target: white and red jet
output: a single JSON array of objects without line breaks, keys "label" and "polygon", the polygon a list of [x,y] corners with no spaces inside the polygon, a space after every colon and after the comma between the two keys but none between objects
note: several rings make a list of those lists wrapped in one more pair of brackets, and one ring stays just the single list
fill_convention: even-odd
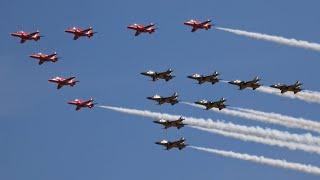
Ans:
[{"label": "white and red jet", "polygon": [[141,34],[142,33],[147,33],[151,34],[154,33],[157,28],[156,28],[154,23],[149,23],[151,24],[144,26],[146,25],[137,24],[133,24],[128,26],[127,28],[130,29],[137,31],[135,32],[135,36],[137,36]]},{"label": "white and red jet", "polygon": [[64,86],[69,86],[74,87],[72,86],[76,85],[77,82],[80,82],[76,80],[75,81],[75,77],[64,78],[60,77],[56,77],[51,79],[50,79],[47,81],[54,83],[58,84],[57,85],[57,89],[59,89],[63,87]]},{"label": "white and red jet", "polygon": [[21,43],[23,43],[27,41],[28,40],[32,40],[36,41],[40,40],[41,37],[44,37],[39,34],[41,33],[37,30],[38,31],[30,33],[28,32],[20,31],[12,33],[11,32],[11,36],[18,37],[21,39],[20,42]]},{"label": "white and red jet", "polygon": [[98,103],[93,103],[94,99],[93,101],[93,98],[90,99],[85,101],[84,100],[76,99],[72,101],[69,101],[68,104],[75,105],[76,107],[76,111],[78,111],[82,108],[93,108],[95,104],[96,104]]},{"label": "white and red jet", "polygon": [[199,29],[203,29],[207,30],[211,28],[212,27],[211,20],[208,20],[203,22],[196,20],[190,19],[192,20],[190,20],[186,22],[183,23],[188,26],[189,26],[193,27],[192,28],[191,32],[194,32],[198,30]]},{"label": "white and red jet", "polygon": [[29,56],[29,57],[39,60],[39,63],[37,64],[41,65],[45,62],[53,62],[53,63],[57,62],[59,58],[58,57],[56,52],[55,52],[51,54],[36,53]]},{"label": "white and red jet", "polygon": [[88,29],[84,29],[77,27],[71,27],[73,28],[69,28],[66,30],[64,31],[68,33],[74,34],[74,38],[72,39],[76,40],[80,37],[86,37],[90,38],[96,33],[98,32],[94,32],[92,27],[86,28]]}]

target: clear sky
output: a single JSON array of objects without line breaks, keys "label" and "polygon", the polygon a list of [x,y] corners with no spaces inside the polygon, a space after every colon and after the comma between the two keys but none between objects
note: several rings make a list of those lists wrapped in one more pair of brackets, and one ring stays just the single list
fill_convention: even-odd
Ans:
[{"label": "clear sky", "polygon": [[[3,0],[0,7],[1,22],[0,35],[0,95],[1,99],[0,118],[0,180],[64,180],[147,179],[159,180],[166,179],[222,179],[226,180],[241,179],[265,179],[316,180],[320,177],[292,171],[221,157],[187,148],[183,151],[164,151],[153,142],[163,138],[175,139],[184,136],[189,144],[248,153],[320,166],[320,156],[299,151],[294,151],[231,139],[188,128],[164,131],[149,119],[121,114],[98,108],[77,112],[66,101],[76,98],[95,98],[100,105],[111,105],[150,110],[182,115],[223,120],[241,124],[275,128],[300,133],[305,132],[273,125],[254,122],[205,111],[180,104],[173,106],[158,106],[145,98],[155,94],[168,95],[176,91],[180,93],[182,100],[190,102],[204,98],[214,100],[223,97],[227,98],[229,105],[319,120],[319,105],[246,90],[239,92],[236,87],[222,83],[213,86],[208,84],[200,86],[185,77],[195,72],[207,74],[217,70],[223,79],[251,79],[258,74],[262,79],[262,83],[267,85],[278,82],[291,83],[297,80],[303,81],[305,89],[320,91],[319,82],[320,53],[242,37],[213,29],[191,33],[189,28],[184,26],[183,22],[192,18],[203,20],[210,18],[216,24],[222,27],[233,28],[278,35],[316,42],[320,42],[319,6],[320,2],[315,0],[305,1],[247,0],[243,1],[223,0],[173,1],[127,0],[91,1]],[[168,83],[160,82],[153,83],[138,73],[148,70],[164,70],[171,67],[177,77]],[[126,29],[127,24],[156,22],[159,28],[155,34],[133,37],[134,32]],[[64,33],[65,29],[72,26],[93,27],[98,33],[90,40],[86,38],[73,41],[71,35]],[[9,36],[10,32],[21,30],[30,31],[39,29],[45,37],[38,42],[27,42],[21,45],[18,39]],[[59,90],[46,80],[56,76],[70,76],[75,75],[81,82],[73,88],[66,87]],[[55,64],[46,63],[39,67],[36,61],[28,57],[32,53],[50,53],[56,50],[62,58]]]}]

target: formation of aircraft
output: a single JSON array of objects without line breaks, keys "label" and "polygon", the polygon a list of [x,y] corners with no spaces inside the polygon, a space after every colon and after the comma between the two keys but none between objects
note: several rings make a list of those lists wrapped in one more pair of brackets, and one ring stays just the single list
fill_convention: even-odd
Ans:
[{"label": "formation of aircraft", "polygon": [[[217,83],[222,79],[219,79],[219,73],[215,71],[213,74],[206,75],[194,74],[187,76],[190,79],[196,80],[198,84],[209,83],[213,84]],[[73,39],[76,40],[82,37],[92,38],[95,33],[92,27],[85,29],[78,27],[73,27],[65,30],[66,33],[73,34]],[[173,69],[168,69],[168,70],[161,72],[152,71],[150,70],[139,74],[150,77],[154,81],[162,79],[166,81],[169,81],[175,77],[172,73]],[[154,23],[147,24],[149,25],[135,24],[127,26],[127,28],[135,31],[135,36],[139,36],[141,33],[152,34],[158,29]],[[30,32],[32,33],[21,31],[11,33],[11,36],[20,38],[20,43],[24,43],[29,40],[37,41],[41,39],[40,31]],[[257,77],[252,80],[248,81],[234,80],[227,83],[238,86],[240,90],[251,88],[254,90],[261,86],[259,77]],[[211,20],[201,21],[191,19],[183,24],[192,28],[191,32],[195,32],[200,29],[207,30],[212,28]],[[206,110],[214,108],[221,110],[227,107],[225,103],[226,99],[222,98],[217,101],[210,101],[204,100],[196,101],[195,104],[204,106]],[[166,129],[173,127],[174,128],[180,129],[186,125],[182,116],[178,120],[170,120],[162,119],[153,121],[154,123],[162,125]],[[163,140],[155,143],[163,146],[168,150],[175,148],[181,150],[187,146],[183,137],[175,141]],[[57,84],[57,89],[60,89],[65,86],[75,86],[79,81],[75,80],[75,77],[70,77],[66,78],[60,77],[56,77],[48,80],[50,82]],[[147,97],[147,99],[155,101],[160,105],[167,103],[173,105],[177,104],[179,102],[178,97],[178,93],[174,93],[172,96],[164,97],[157,95],[151,97]],[[49,54],[36,53],[31,55],[29,57],[39,60],[39,66],[45,62],[57,62],[59,58],[56,52]],[[291,85],[279,84],[271,85],[271,87],[279,89],[283,93],[291,91],[295,94],[301,91],[302,82],[301,84],[298,80],[295,84]],[[98,103],[94,103],[93,97],[88,100],[83,100],[77,99],[67,102],[68,104],[76,106],[76,111],[78,111],[82,108],[92,108]]]},{"label": "formation of aircraft", "polygon": [[11,37],[12,36],[20,38],[20,43],[24,43],[28,40],[32,40],[36,41],[40,40],[41,37],[44,37],[40,35],[40,33],[37,29],[37,31],[31,33],[23,31],[19,31],[17,32],[11,33]]},{"label": "formation of aircraft", "polygon": [[39,60],[38,64],[41,65],[45,62],[53,62],[53,63],[57,62],[59,58],[58,57],[56,52],[55,52],[51,54],[48,54],[38,53],[30,55],[29,57]]},{"label": "formation of aircraft", "polygon": [[239,90],[242,90],[248,88],[252,88],[254,90],[260,87],[261,85],[259,81],[260,81],[259,77],[256,77],[252,80],[248,81],[244,81],[238,80],[230,81],[227,83],[239,86]]},{"label": "formation of aircraft", "polygon": [[173,105],[177,104],[179,102],[178,97],[179,96],[178,93],[175,92],[172,96],[167,97],[163,97],[159,95],[155,95],[151,97],[147,97],[147,99],[152,100],[158,102],[159,105],[161,105],[165,103],[167,103]]},{"label": "formation of aircraft", "polygon": [[203,29],[208,30],[212,27],[211,20],[208,20],[203,22],[196,20],[191,19],[191,20],[184,22],[185,25],[189,26],[193,27],[192,28],[191,32],[194,32],[198,30],[199,29]]},{"label": "formation of aircraft", "polygon": [[160,79],[165,79],[163,80],[168,81],[174,78],[175,76],[174,77],[171,73],[174,71],[171,69],[166,70],[168,71],[161,72],[157,72],[149,70],[149,71],[144,72],[140,73],[145,76],[151,77],[152,79],[152,81],[156,81]]},{"label": "formation of aircraft", "polygon": [[155,32],[157,28],[156,28],[154,23],[150,23],[149,25],[135,24],[137,23],[127,26],[128,29],[131,29],[136,31],[135,34],[135,36],[137,36],[141,34],[142,33],[147,33],[151,34]]},{"label": "formation of aircraft", "polygon": [[72,86],[76,85],[77,82],[80,82],[76,80],[75,81],[75,77],[64,78],[60,77],[56,77],[51,79],[50,79],[47,81],[54,83],[58,84],[57,85],[57,89],[59,89],[63,87],[64,86],[69,86],[74,87]]},{"label": "formation of aircraft", "polygon": [[90,109],[94,107],[94,105],[98,104],[96,103],[92,103],[94,102],[93,98],[92,98],[88,100],[84,100],[76,99],[72,101],[69,101],[68,104],[73,105],[77,106],[76,107],[76,111],[78,111],[82,108],[90,108]]},{"label": "formation of aircraft", "polygon": [[76,40],[80,37],[86,37],[90,38],[96,33],[98,32],[94,32],[92,27],[86,28],[88,29],[83,29],[79,27],[71,27],[73,28],[69,28],[65,30],[65,32],[70,33],[74,35],[74,38],[72,39]]},{"label": "formation of aircraft", "polygon": [[194,103],[200,105],[205,106],[206,110],[213,109],[211,108],[216,108],[220,110],[224,109],[224,107],[225,109],[227,105],[225,105],[226,100],[225,98],[221,98],[220,100],[212,102],[213,101],[203,100],[197,101]]},{"label": "formation of aircraft", "polygon": [[181,150],[187,146],[186,142],[185,144],[185,139],[183,137],[178,140],[174,141],[162,140],[154,143],[156,144],[164,146],[167,149],[165,150],[169,150],[173,148],[177,148],[177,149]]},{"label": "formation of aircraft", "polygon": [[165,130],[166,129],[167,129],[171,127],[177,127],[175,128],[179,129],[185,126],[186,124],[183,123],[184,120],[186,120],[182,117],[179,118],[179,119],[171,121],[163,119],[158,120],[154,121],[153,122],[157,124],[163,125]]},{"label": "formation of aircraft", "polygon": [[290,85],[282,84],[280,83],[272,85],[269,87],[275,88],[281,90],[281,92],[282,94],[287,92],[290,91],[294,93],[295,94],[301,91],[302,91],[301,85],[302,86],[303,84],[301,82],[297,81],[294,84]]},{"label": "formation of aircraft", "polygon": [[219,73],[215,71],[213,74],[209,75],[202,75],[195,73],[197,74],[193,74],[189,76],[187,76],[188,78],[193,79],[198,81],[198,84],[202,84],[206,82],[214,84],[218,82],[219,82],[220,79],[218,78],[219,74]]}]

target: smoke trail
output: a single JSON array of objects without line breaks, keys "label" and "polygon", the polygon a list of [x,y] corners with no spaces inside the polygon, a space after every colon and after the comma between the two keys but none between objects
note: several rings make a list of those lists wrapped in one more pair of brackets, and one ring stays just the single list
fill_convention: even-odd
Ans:
[{"label": "smoke trail", "polygon": [[216,27],[216,29],[221,30],[227,32],[233,33],[234,34],[248,37],[259,40],[263,40],[273,42],[280,44],[291,46],[308,49],[318,51],[320,51],[320,44],[311,42],[293,39],[290,39],[282,37],[271,35],[264,34],[252,32],[245,31],[241,30],[225,28],[220,27]]},{"label": "smoke trail", "polygon": [[318,122],[302,118],[297,118],[284,115],[276,113],[270,112],[264,112],[251,109],[241,108],[236,107],[232,107],[233,109],[249,113],[255,115],[256,115],[262,118],[271,119],[277,120],[277,121],[285,123],[289,126],[286,127],[290,127],[291,124],[293,126],[291,127],[299,128],[316,132],[320,133],[320,122]]},{"label": "smoke trail", "polygon": [[306,102],[313,103],[319,103],[320,105],[320,93],[318,92],[304,90],[296,94],[293,94],[289,92],[282,94],[281,93],[278,89],[271,88],[271,87],[262,86],[258,88],[255,90],[262,92],[270,94],[272,94],[280,96],[287,97],[293,99],[297,99],[302,100]]},{"label": "smoke trail", "polygon": [[315,146],[308,145],[290,142],[288,142],[277,140],[270,139],[258,137],[256,136],[241,134],[237,133],[229,132],[213,129],[209,129],[197,127],[193,127],[193,128],[212,133],[221,135],[223,136],[241,140],[244,141],[249,141],[263,144],[273,146],[277,146],[283,148],[287,148],[291,150],[300,150],[311,153],[315,153],[320,154],[320,148]]},{"label": "smoke trail", "polygon": [[[229,122],[229,123],[218,121],[213,121],[209,118],[208,120],[190,117],[185,117],[185,123],[194,126],[210,129],[214,129],[242,134],[249,135],[257,136],[263,138],[275,139],[283,141],[290,141],[303,144],[314,145],[320,144],[320,137],[315,137],[310,134],[292,134],[288,132],[272,129],[266,128],[266,129],[259,127],[252,127],[234,124]],[[154,112],[132,109],[116,107],[108,106],[99,106],[99,107],[111,110],[128,114],[140,116],[147,117],[155,119],[160,119],[175,120],[181,117],[177,115],[163,114]]]},{"label": "smoke trail", "polygon": [[288,162],[284,160],[275,159],[267,158],[262,156],[258,156],[233,152],[231,151],[226,151],[214,149],[199,147],[193,146],[189,146],[189,147],[197,150],[211,153],[226,157],[228,157],[242,160],[249,161],[261,164],[269,165],[271,166],[294,170],[302,172],[316,175],[320,175],[320,168],[315,166],[303,164],[298,163]]},{"label": "smoke trail", "polygon": [[[291,128],[296,128],[314,131],[320,133],[320,123],[314,121],[308,120],[301,118],[296,118],[279,114],[273,113],[269,113],[258,111],[247,109],[241,108],[237,108],[233,107],[232,109],[224,109],[220,111],[221,110],[215,109],[210,109],[213,111],[224,114],[239,117],[262,122],[276,124]],[[187,105],[204,109],[203,106],[198,105],[193,103],[184,102],[180,102]],[[236,110],[231,110],[234,109]]]}]

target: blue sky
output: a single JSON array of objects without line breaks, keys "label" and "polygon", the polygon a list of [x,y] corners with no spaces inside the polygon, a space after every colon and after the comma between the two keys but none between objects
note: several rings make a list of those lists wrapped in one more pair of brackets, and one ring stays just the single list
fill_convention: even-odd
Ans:
[{"label": "blue sky", "polygon": [[[272,125],[251,122],[246,120],[208,112],[181,104],[174,106],[158,106],[144,98],[157,93],[167,95],[176,91],[180,93],[182,101],[195,101],[203,98],[210,99],[227,98],[230,105],[318,120],[320,115],[318,105],[247,90],[239,92],[235,87],[225,84],[199,86],[185,76],[197,72],[206,74],[217,70],[223,79],[251,79],[258,74],[262,79],[262,83],[267,85],[278,82],[290,83],[299,80],[303,82],[305,89],[320,91],[317,72],[320,65],[320,52],[284,46],[268,42],[258,41],[215,30],[190,33],[190,29],[184,26],[183,22],[192,18],[203,19],[211,18],[214,23],[222,27],[235,28],[311,41],[319,42],[319,16],[318,9],[320,2],[313,0],[306,2],[284,0],[280,2],[273,0],[269,1],[257,0],[235,1],[230,0],[218,1],[207,0],[191,1],[149,1],[145,0],[127,1],[119,0],[115,1],[42,1],[38,0],[24,1],[12,1],[4,0],[0,8],[1,21],[0,38],[0,79],[2,83],[0,94],[2,102],[0,113],[0,179],[15,180],[35,180],[136,179],[231,179],[304,179],[313,180],[319,177],[296,172],[217,156],[188,149],[184,151],[163,151],[161,147],[155,146],[154,141],[164,138],[174,139],[184,135],[189,144],[261,155],[320,166],[319,156],[298,151],[293,151],[252,143],[247,143],[187,128],[178,131],[170,129],[166,132],[146,118],[125,115],[98,108],[76,112],[66,101],[76,98],[87,98],[94,97],[99,104],[129,107],[190,116],[225,120],[247,125],[256,125],[301,133],[305,132]],[[149,69],[161,71],[171,67],[177,77],[168,83],[160,82],[154,83],[138,74]],[[63,31],[72,26],[93,27],[98,33],[90,40],[85,38],[75,41]],[[135,38],[132,31],[126,29],[127,24],[156,22],[160,29],[151,36],[145,34]],[[10,32],[21,30],[30,31],[39,29],[45,37],[38,42],[19,43],[17,39],[9,36]],[[50,77],[75,75],[81,82],[74,88],[63,88],[58,92],[55,86],[46,82]],[[48,53],[55,51],[63,58],[57,63],[38,66],[36,61],[27,57],[32,53],[40,52]]]}]

